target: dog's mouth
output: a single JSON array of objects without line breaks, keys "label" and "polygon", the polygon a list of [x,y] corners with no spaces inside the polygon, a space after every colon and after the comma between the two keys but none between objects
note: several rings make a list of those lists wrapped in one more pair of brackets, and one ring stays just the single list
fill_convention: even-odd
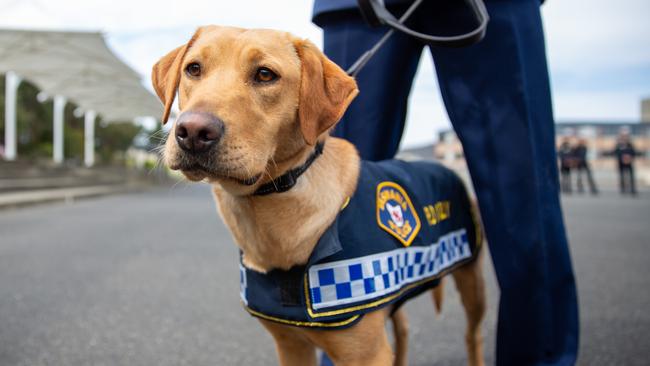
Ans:
[{"label": "dog's mouth", "polygon": [[227,172],[206,167],[199,163],[193,163],[180,164],[169,167],[173,170],[179,170],[192,180],[197,181],[207,178],[211,180],[227,180],[246,186],[252,186],[260,180],[262,174],[260,173],[245,178],[239,177]]}]

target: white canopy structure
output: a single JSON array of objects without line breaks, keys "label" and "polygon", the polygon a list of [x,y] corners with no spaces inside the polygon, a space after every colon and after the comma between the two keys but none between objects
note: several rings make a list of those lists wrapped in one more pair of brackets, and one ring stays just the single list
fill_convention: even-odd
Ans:
[{"label": "white canopy structure", "polygon": [[88,167],[93,164],[94,138],[93,126],[97,113],[107,122],[131,121],[138,117],[152,116],[157,118],[162,112],[162,106],[155,96],[141,85],[141,76],[117,58],[107,46],[102,34],[97,32],[72,32],[17,30],[0,30],[0,73],[6,74],[5,147],[5,159],[14,160],[16,156],[16,117],[15,113],[16,93],[21,80],[28,80],[54,100],[54,160],[58,163],[63,162],[63,111],[67,101],[72,101],[85,111],[85,162]]}]

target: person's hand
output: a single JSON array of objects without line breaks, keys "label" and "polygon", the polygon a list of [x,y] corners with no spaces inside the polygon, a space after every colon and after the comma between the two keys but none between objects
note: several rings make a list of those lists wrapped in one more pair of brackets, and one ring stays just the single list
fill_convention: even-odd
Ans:
[{"label": "person's hand", "polygon": [[624,164],[629,165],[632,163],[632,156],[629,154],[623,154],[621,159]]}]

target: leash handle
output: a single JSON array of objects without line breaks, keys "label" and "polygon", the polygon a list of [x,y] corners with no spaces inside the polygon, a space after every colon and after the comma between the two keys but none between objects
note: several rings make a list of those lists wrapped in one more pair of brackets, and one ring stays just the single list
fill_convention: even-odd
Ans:
[{"label": "leash handle", "polygon": [[347,71],[349,75],[355,77],[359,72],[378,50],[396,30],[400,31],[416,38],[430,45],[446,47],[461,47],[475,44],[484,38],[488,22],[489,22],[489,16],[482,0],[465,0],[470,7],[479,25],[473,30],[467,33],[454,36],[439,36],[424,34],[413,30],[407,27],[403,24],[423,0],[416,0],[402,16],[398,21],[385,7],[382,0],[358,0],[359,8],[366,22],[372,27],[387,25],[392,29],[383,36],[377,44],[363,54]]},{"label": "leash handle", "polygon": [[[348,75],[355,77],[359,72],[391,36],[395,31],[395,29],[391,29],[369,50],[363,53],[347,71],[346,71]],[[416,0],[400,18],[398,22],[402,23],[406,21],[415,10],[422,2],[424,0]],[[359,5],[362,10],[362,14],[368,23],[372,26],[378,26],[382,23],[374,23],[372,19],[367,18],[367,14],[362,5],[363,0],[359,0]]]}]

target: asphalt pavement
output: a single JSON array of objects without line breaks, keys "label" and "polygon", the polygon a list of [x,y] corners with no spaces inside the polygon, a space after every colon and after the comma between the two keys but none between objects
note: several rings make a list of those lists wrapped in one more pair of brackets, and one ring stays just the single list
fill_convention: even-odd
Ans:
[{"label": "asphalt pavement", "polygon": [[[0,366],[79,365],[264,365],[277,364],[272,339],[241,307],[239,301],[237,251],[227,231],[218,218],[208,186],[182,183],[175,187],[85,200],[70,204],[60,203],[0,211]],[[574,196],[563,199],[579,288],[582,324],[580,365],[648,365],[650,361],[650,293],[649,289],[650,195],[646,193],[635,199],[621,198],[612,192],[597,197]],[[411,365],[465,365],[463,333],[464,317],[454,285],[447,286],[443,315],[435,317],[429,296],[424,295],[407,305],[411,323]],[[486,266],[488,284],[489,310],[485,324],[487,364],[493,364],[498,290],[490,266]]]}]

